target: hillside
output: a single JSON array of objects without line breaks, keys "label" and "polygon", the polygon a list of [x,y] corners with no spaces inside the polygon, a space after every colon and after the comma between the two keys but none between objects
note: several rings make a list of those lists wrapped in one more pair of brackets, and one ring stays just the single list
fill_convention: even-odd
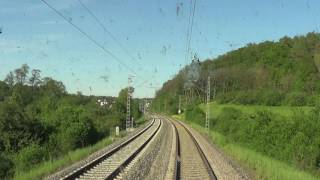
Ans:
[{"label": "hillside", "polygon": [[[288,175],[299,170],[289,171],[285,166],[291,166],[319,177],[320,157],[320,136],[319,132],[320,122],[319,116],[320,108],[318,101],[320,86],[320,78],[319,74],[320,64],[320,33],[308,33],[307,35],[291,38],[285,37],[276,42],[267,41],[257,44],[250,44],[245,47],[235,50],[213,59],[209,59],[202,62],[194,61],[183,69],[172,79],[166,82],[157,93],[152,107],[154,111],[163,112],[170,114],[177,114],[180,100],[182,108],[185,112],[181,116],[186,122],[193,123],[202,128],[204,127],[206,118],[205,112],[206,108],[201,103],[205,102],[208,75],[211,79],[211,103],[209,107],[210,111],[210,132],[214,134],[215,143],[219,145],[237,159],[243,164],[247,164],[252,171],[258,176],[266,177],[266,179],[290,179]],[[221,145],[217,137],[222,137],[226,141]],[[274,162],[280,162],[286,165],[280,167]],[[266,162],[269,166],[262,165],[262,161]],[[274,178],[273,174],[280,174]],[[287,173],[274,173],[279,171]],[[227,146],[232,148],[226,150]]]},{"label": "hillside", "polygon": [[221,103],[253,104],[260,105],[290,105],[294,106],[307,105],[314,105],[320,88],[319,74],[320,64],[320,33],[309,33],[304,36],[297,36],[292,38],[284,37],[276,42],[267,41],[257,44],[249,44],[242,48],[229,52],[214,59],[209,59],[202,62],[195,61],[181,70],[174,78],[164,83],[163,87],[158,91],[153,105],[153,109],[158,111],[177,112],[179,97],[180,94],[183,106],[192,102],[204,102],[207,77],[211,76],[211,93],[215,100]]}]

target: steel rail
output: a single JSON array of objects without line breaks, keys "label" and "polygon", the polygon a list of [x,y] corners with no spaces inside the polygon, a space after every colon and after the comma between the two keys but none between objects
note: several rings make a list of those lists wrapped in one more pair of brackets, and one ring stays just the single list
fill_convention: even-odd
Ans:
[{"label": "steel rail", "polygon": [[65,180],[72,180],[78,178],[83,174],[91,169],[98,164],[114,154],[126,146],[134,140],[136,139],[149,129],[150,129],[155,122],[155,120],[153,120],[152,123],[145,128],[137,134],[127,140],[119,145],[115,147],[110,150],[92,161],[81,167],[70,173],[62,178],[60,179]]}]

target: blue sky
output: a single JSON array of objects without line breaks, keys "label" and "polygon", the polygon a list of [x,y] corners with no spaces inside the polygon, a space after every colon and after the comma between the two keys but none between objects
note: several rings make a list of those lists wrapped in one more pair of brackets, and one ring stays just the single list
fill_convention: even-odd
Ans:
[{"label": "blue sky", "polygon": [[[115,59],[104,52],[39,0],[0,0],[0,25],[2,32],[0,36],[0,79],[4,79],[8,72],[26,63],[32,68],[41,69],[43,76],[49,76],[61,81],[65,84],[69,92],[81,91],[85,94],[89,94],[92,87],[92,94],[99,95],[117,95],[120,89],[126,87],[128,75],[134,74],[118,63]],[[190,4],[190,0],[81,0],[101,21],[105,26],[129,52],[129,57],[96,22],[77,0],[47,0],[52,6],[56,8],[71,21],[91,36],[100,44],[137,73],[138,77],[133,78],[135,88],[135,97],[154,96],[155,89],[150,87],[161,87],[162,83],[174,76],[182,66],[186,64],[185,57],[186,35],[187,30]],[[191,44],[191,51],[198,54],[201,59],[212,58],[243,46],[248,43],[259,42],[266,40],[277,40],[283,36],[290,36],[301,35],[314,31],[319,32],[320,24],[320,0],[270,0],[266,1],[256,0],[197,0]],[[150,80],[141,87],[137,87],[146,79]],[[107,82],[101,76],[109,77]]]}]

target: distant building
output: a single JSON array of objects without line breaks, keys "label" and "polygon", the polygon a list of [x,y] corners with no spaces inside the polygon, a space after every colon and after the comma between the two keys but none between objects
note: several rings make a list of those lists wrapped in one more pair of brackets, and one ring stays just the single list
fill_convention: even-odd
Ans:
[{"label": "distant building", "polygon": [[111,108],[110,105],[111,107],[111,103],[108,102],[107,99],[99,99],[98,98],[97,103],[100,107],[104,107]]}]

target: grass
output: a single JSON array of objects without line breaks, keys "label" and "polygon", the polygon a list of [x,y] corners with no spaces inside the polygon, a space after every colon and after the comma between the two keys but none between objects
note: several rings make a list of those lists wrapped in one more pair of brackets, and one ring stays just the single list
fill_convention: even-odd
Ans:
[{"label": "grass", "polygon": [[[213,118],[216,118],[221,112],[223,108],[227,107],[231,107],[241,111],[244,113],[252,114],[258,110],[261,111],[267,110],[272,112],[286,117],[291,117],[293,116],[295,112],[300,111],[307,113],[309,113],[312,109],[312,107],[302,106],[303,107],[283,106],[271,106],[251,105],[242,105],[230,104],[226,104],[210,103],[210,113]],[[205,110],[205,105],[203,104],[199,106],[204,110]]]},{"label": "grass", "polygon": [[[111,132],[112,135],[106,138],[91,146],[90,146],[72,151],[71,151],[57,160],[43,162],[38,165],[37,165],[29,171],[27,172],[16,172],[16,173],[13,179],[18,180],[28,180],[41,179],[46,176],[59,170],[83,159],[87,157],[93,153],[111,144],[116,139],[115,136],[115,132]],[[136,121],[137,125],[141,125],[146,122],[144,117],[143,117],[141,118],[140,118]],[[116,138],[124,137],[126,133],[122,130],[119,137]]]},{"label": "grass", "polygon": [[[320,178],[312,175],[307,172],[298,169],[286,163],[277,160],[247,148],[241,146],[235,143],[230,142],[226,137],[221,134],[211,130],[210,133],[210,140],[225,152],[229,156],[241,164],[246,170],[247,168],[249,172],[253,172],[254,179],[282,180],[302,180],[300,179],[307,180],[315,180]],[[201,126],[197,124],[193,123],[187,122],[189,124],[196,130],[205,135],[205,129]],[[175,118],[179,119],[183,119],[183,115],[176,115]]]},{"label": "grass", "polygon": [[100,141],[94,145],[84,148],[78,149],[74,151],[71,151],[59,159],[52,161],[46,161],[42,163],[41,163],[27,172],[16,173],[14,178],[12,179],[21,180],[29,180],[40,179],[51,173],[55,172],[60,169],[76,162],[84,158],[102,148],[112,143],[113,141],[111,136]]},{"label": "grass", "polygon": [[135,125],[139,126],[145,123],[146,121],[145,117],[143,116],[134,122],[137,124]]}]

